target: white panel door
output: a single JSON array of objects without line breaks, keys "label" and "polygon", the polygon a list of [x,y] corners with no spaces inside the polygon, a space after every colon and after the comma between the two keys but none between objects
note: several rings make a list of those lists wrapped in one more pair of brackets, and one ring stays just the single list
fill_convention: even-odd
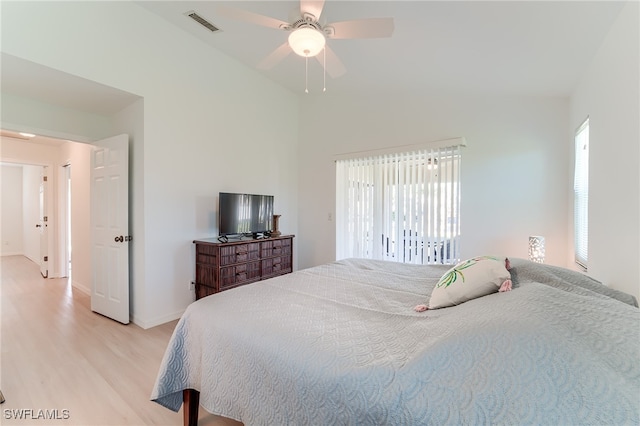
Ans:
[{"label": "white panel door", "polygon": [[48,278],[48,215],[47,211],[48,179],[47,173],[49,168],[43,165],[40,182],[39,193],[39,223],[37,224],[40,234],[40,267],[41,273],[44,278]]},{"label": "white panel door", "polygon": [[93,311],[125,324],[129,324],[129,243],[130,239],[128,221],[128,135],[118,135],[96,143],[91,155],[91,219],[92,241],[92,284],[91,307]]}]

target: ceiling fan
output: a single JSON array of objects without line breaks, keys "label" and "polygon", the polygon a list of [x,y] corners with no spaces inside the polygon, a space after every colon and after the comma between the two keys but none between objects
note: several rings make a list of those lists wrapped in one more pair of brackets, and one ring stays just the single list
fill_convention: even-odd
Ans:
[{"label": "ceiling fan", "polygon": [[[300,12],[289,22],[251,12],[245,10],[222,6],[218,8],[218,13],[229,18],[289,32],[288,40],[278,47],[258,64],[259,69],[270,69],[292,52],[306,58],[315,57],[321,64],[329,75],[334,78],[343,74],[347,71],[341,61],[326,43],[327,39],[346,39],[379,38],[390,37],[394,30],[394,23],[393,18],[370,18],[328,23],[323,23],[321,17],[324,6],[324,0],[300,0]],[[320,52],[324,53],[321,58]]]}]

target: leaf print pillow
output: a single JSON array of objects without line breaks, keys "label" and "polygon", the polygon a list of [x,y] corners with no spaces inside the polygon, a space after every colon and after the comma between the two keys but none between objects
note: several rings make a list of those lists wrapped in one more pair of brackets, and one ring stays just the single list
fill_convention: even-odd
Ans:
[{"label": "leaf print pillow", "polygon": [[511,290],[511,276],[508,270],[510,266],[508,258],[502,258],[490,256],[480,256],[463,261],[453,267],[444,274],[433,289],[428,307],[424,305],[420,305],[415,308],[416,311],[423,311],[427,309],[435,309],[457,305],[476,298],[500,291],[501,292]]}]

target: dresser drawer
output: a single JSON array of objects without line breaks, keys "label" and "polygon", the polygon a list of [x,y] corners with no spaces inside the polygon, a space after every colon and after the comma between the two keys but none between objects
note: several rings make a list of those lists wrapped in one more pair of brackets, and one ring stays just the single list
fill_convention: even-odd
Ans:
[{"label": "dresser drawer", "polygon": [[224,247],[220,247],[220,265],[230,265],[238,263],[245,262],[248,260],[248,244],[238,244]]},{"label": "dresser drawer", "polygon": [[235,286],[240,285],[259,280],[260,278],[260,262],[250,262],[242,264],[220,268],[220,277],[219,281],[220,285],[220,290]]},{"label": "dresser drawer", "polygon": [[276,256],[287,255],[291,254],[291,239],[285,239],[282,240],[265,241],[261,243],[261,258]]},{"label": "dresser drawer", "polygon": [[268,276],[280,275],[284,273],[291,272],[291,266],[290,257],[286,256],[280,257],[274,257],[262,260],[262,273],[263,277]]}]

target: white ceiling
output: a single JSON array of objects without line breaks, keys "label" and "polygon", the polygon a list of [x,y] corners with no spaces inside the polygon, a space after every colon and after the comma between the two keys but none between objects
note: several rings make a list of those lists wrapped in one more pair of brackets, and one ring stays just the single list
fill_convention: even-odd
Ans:
[{"label": "white ceiling", "polygon": [[[327,22],[366,18],[393,17],[395,22],[395,32],[389,39],[329,40],[329,44],[345,65],[347,73],[335,79],[327,78],[327,90],[334,92],[449,92],[555,96],[568,96],[598,48],[625,3],[614,1],[377,1],[353,1],[327,0],[321,18]],[[255,69],[260,61],[287,40],[287,32],[229,19],[218,13],[219,4],[289,21],[299,10],[299,3],[295,1],[144,1],[137,3],[208,44],[222,51]],[[304,92],[304,59],[292,53],[270,70],[259,72],[295,92]],[[322,69],[319,62],[309,61],[309,91],[317,93],[322,90]],[[214,34],[184,15],[189,11],[194,11],[222,30]]]},{"label": "white ceiling", "polygon": [[31,143],[48,145],[59,146],[66,142],[65,141],[57,138],[52,138],[40,135],[36,135],[32,137],[28,136],[24,136],[17,132],[9,130],[2,129],[0,132],[0,137],[13,139],[25,142],[26,143]]},{"label": "white ceiling", "polygon": [[[328,40],[329,44],[345,65],[347,73],[335,79],[327,78],[327,91],[334,93],[373,92],[381,94],[409,92],[486,93],[512,95],[569,96],[625,3],[614,1],[412,1],[355,1],[327,0],[321,19],[328,22],[377,17],[393,17],[396,24],[392,38],[356,40]],[[274,49],[286,41],[288,33],[224,18],[217,13],[218,4],[234,7],[288,21],[300,8],[296,1],[143,1],[136,3],[193,35],[193,43],[204,42],[236,59],[296,93],[304,92],[304,59],[292,54],[268,71],[258,70],[256,65]],[[92,113],[109,116],[139,99],[136,95],[74,76],[3,53],[1,57],[0,86],[3,92]],[[323,76],[320,63],[309,61],[309,89],[312,94],[321,93]],[[184,15],[193,10],[222,30],[213,34]]]},{"label": "white ceiling", "polygon": [[3,53],[0,57],[1,64],[0,85],[2,92],[64,107],[105,116],[110,116],[136,101],[139,96],[85,79],[7,54]]},{"label": "white ceiling", "polygon": [[[1,71],[0,76],[0,88],[3,94],[19,96],[41,102],[108,117],[130,105],[141,97],[124,91],[88,80],[7,54],[3,52],[0,56]],[[32,143],[50,145],[60,145],[66,141],[38,134],[33,138],[26,138],[19,135],[18,131],[26,130],[31,133],[32,129],[11,128],[11,124],[2,123],[1,136],[21,140],[25,143]]]}]

